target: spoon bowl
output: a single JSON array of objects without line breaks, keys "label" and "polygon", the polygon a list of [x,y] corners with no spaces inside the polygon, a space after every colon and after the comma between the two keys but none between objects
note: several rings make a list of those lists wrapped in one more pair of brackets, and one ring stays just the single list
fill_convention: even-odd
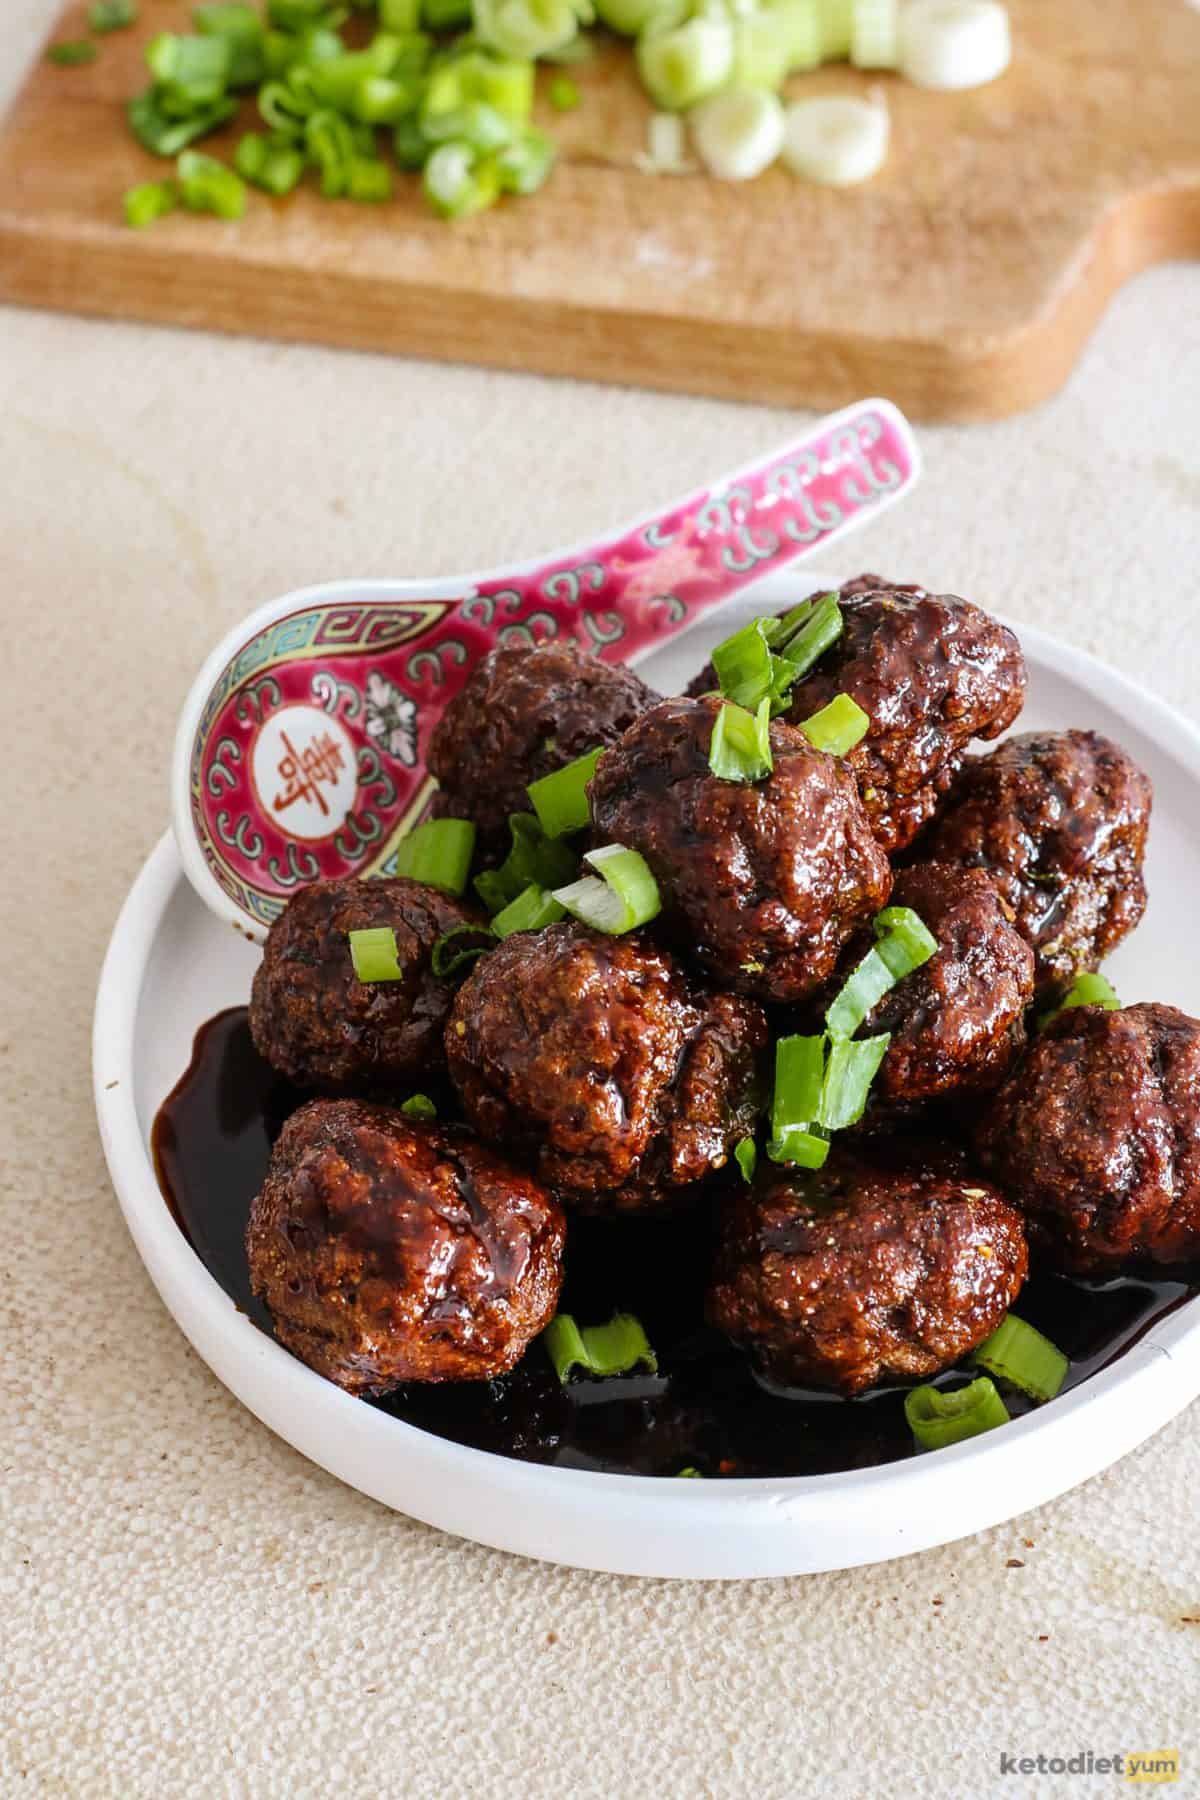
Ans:
[{"label": "spoon bowl", "polygon": [[631,662],[762,576],[828,546],[904,494],[920,476],[919,454],[909,424],[891,403],[874,398],[826,418],[799,439],[597,542],[502,570],[423,581],[346,581],[295,591],[256,610],[218,644],[193,683],[179,718],[172,768],[172,823],[184,868],[199,896],[218,915],[259,941],[296,888],[316,879],[393,873],[398,842],[427,811],[435,785],[424,760],[431,732],[478,662],[495,646],[573,639],[605,660]]}]

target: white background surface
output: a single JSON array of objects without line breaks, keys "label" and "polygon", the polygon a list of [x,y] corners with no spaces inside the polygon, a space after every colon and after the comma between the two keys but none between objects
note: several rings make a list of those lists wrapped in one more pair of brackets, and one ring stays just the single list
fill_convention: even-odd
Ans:
[{"label": "white background surface", "polygon": [[[323,576],[450,572],[582,537],[786,436],[795,414],[0,311],[0,544],[4,545],[3,788],[8,827],[0,909],[0,1793],[76,1796],[612,1794],[629,1786],[678,1795],[962,1795],[1105,1790],[1109,1780],[1001,1776],[999,1755],[1180,1747],[1185,1791],[1200,1791],[1200,1570],[1196,1407],[1108,1475],[1012,1527],[881,1569],[732,1588],[645,1583],[558,1571],[466,1547],[383,1511],[309,1466],[244,1414],[188,1350],[151,1290],[117,1216],[90,1115],[87,1023],[99,958],[122,894],[162,826],[169,730],[191,673],[215,637],[262,598]],[[847,574],[863,566],[967,593],[1106,656],[1199,719],[1200,270],[1147,275],[1121,296],[1064,395],[1036,415],[991,427],[922,432],[928,472],[922,491],[847,550]],[[53,10],[46,0],[5,0],[0,85],[11,90]]]}]

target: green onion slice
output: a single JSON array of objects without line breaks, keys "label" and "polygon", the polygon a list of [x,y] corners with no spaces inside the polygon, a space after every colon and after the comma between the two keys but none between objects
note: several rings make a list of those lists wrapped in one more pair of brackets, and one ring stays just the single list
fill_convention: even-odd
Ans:
[{"label": "green onion slice", "polygon": [[548,96],[551,107],[558,112],[568,112],[578,108],[581,98],[580,90],[577,84],[571,77],[564,75],[553,78],[549,85]]},{"label": "green onion slice", "polygon": [[800,723],[799,727],[815,748],[835,756],[844,756],[861,741],[870,728],[870,719],[866,712],[847,694],[839,693],[828,705]]},{"label": "green onion slice", "polygon": [[888,907],[875,916],[873,927],[878,941],[852,972],[826,1012],[826,1026],[834,1040],[851,1038],[885,994],[901,979],[922,965],[937,951],[937,941],[912,908]]},{"label": "green onion slice", "polygon": [[304,154],[293,145],[275,143],[260,133],[247,133],[240,141],[234,154],[234,167],[244,179],[276,197],[283,197],[298,185],[304,171]]},{"label": "green onion slice", "polygon": [[98,48],[94,43],[88,40],[59,41],[46,51],[46,59],[53,64],[64,67],[82,66],[94,62],[98,55]]},{"label": "green onion slice", "polygon": [[1106,1010],[1121,1010],[1121,1001],[1107,978],[1098,972],[1086,972],[1077,975],[1060,1003],[1040,1016],[1036,1026],[1040,1031],[1062,1012],[1084,1006],[1098,1006]]},{"label": "green onion slice", "polygon": [[928,1386],[917,1387],[906,1394],[904,1406],[906,1419],[916,1441],[922,1449],[931,1450],[946,1447],[1009,1422],[1009,1413],[993,1382],[984,1375],[961,1389],[947,1391]]},{"label": "green onion slice", "polygon": [[711,660],[723,695],[734,704],[749,709],[756,709],[762,699],[770,695],[773,678],[772,653],[768,643],[765,628],[768,621],[756,618],[713,649]]},{"label": "green onion slice", "polygon": [[701,1471],[693,1466],[688,1466],[676,1472],[676,1478],[702,1479]]},{"label": "green onion slice", "polygon": [[1061,1390],[1069,1368],[1069,1359],[1049,1340],[1027,1323],[1010,1313],[993,1333],[970,1354],[970,1361],[1041,1403],[1055,1398]]},{"label": "green onion slice", "polygon": [[129,226],[136,229],[144,227],[177,208],[179,204],[179,191],[174,181],[160,181],[140,184],[126,191],[123,202],[126,221]]},{"label": "green onion slice", "polygon": [[402,1103],[399,1110],[406,1117],[425,1120],[434,1120],[438,1117],[435,1103],[426,1094],[416,1093]]},{"label": "green onion slice", "polygon": [[355,976],[361,983],[377,983],[403,979],[404,971],[399,961],[394,929],[386,927],[355,929],[348,933],[348,940]]},{"label": "green onion slice", "polygon": [[753,1137],[745,1137],[736,1145],[734,1152],[734,1157],[743,1179],[748,1184],[753,1182],[757,1165],[757,1146]]},{"label": "green onion slice", "polygon": [[239,175],[215,158],[194,150],[184,150],[177,159],[177,173],[180,193],[184,206],[194,212],[210,213],[228,220],[238,219],[244,215],[246,200],[246,188]]},{"label": "green onion slice", "polygon": [[505,862],[497,869],[483,871],[473,882],[476,891],[490,911],[499,912],[531,886],[552,890],[571,881],[578,875],[579,859],[575,851],[559,839],[548,838],[535,814],[514,814],[509,816],[510,850]]},{"label": "green onion slice", "polygon": [[133,134],[144,147],[155,155],[172,158],[194,141],[213,132],[234,115],[237,102],[227,96],[216,100],[209,105],[189,112],[183,117],[173,117],[164,111],[157,90],[153,87],[128,102],[126,116]]},{"label": "green onion slice", "polygon": [[580,1329],[571,1314],[557,1314],[546,1328],[541,1339],[563,1386],[577,1367],[592,1376],[603,1377],[624,1374],[640,1366],[652,1373],[657,1372],[657,1359],[639,1320],[632,1314],[617,1312],[607,1324]]},{"label": "green onion slice", "polygon": [[716,714],[710,742],[709,763],[712,773],[721,779],[749,784],[763,779],[772,772],[773,760],[769,736],[770,700],[764,697],[753,715],[740,705],[726,702]]},{"label": "green onion slice", "polygon": [[841,635],[843,624],[838,595],[835,591],[809,603],[804,616],[795,620],[772,645],[779,658],[790,667],[792,682],[802,677]]},{"label": "green onion slice", "polygon": [[552,893],[536,885],[530,885],[492,919],[492,930],[495,937],[502,940],[513,933],[525,931],[537,931],[564,918],[565,909]]},{"label": "green onion slice", "polygon": [[587,788],[593,776],[603,747],[599,746],[552,773],[529,784],[527,791],[545,835],[552,840],[586,827],[591,822]]},{"label": "green onion slice", "polygon": [[[466,924],[453,928],[439,937],[434,943],[431,955],[431,967],[434,975],[441,979],[447,979],[471,965],[494,946],[496,940],[488,927]],[[463,943],[464,938],[472,941]]]},{"label": "green onion slice", "polygon": [[817,1117],[820,1126],[831,1132],[846,1128],[862,1117],[871,1085],[890,1042],[890,1034],[882,1034],[853,1042],[835,1038],[830,1047],[825,1069]]},{"label": "green onion slice", "polygon": [[395,866],[398,874],[457,896],[464,893],[475,845],[476,827],[472,822],[453,817],[424,821],[407,834],[396,849]]},{"label": "green onion slice", "polygon": [[568,913],[594,929],[609,935],[622,935],[652,920],[661,910],[661,897],[654,876],[639,852],[614,843],[589,852],[584,859],[597,873],[555,891],[553,897]]},{"label": "green onion slice", "polygon": [[93,33],[103,34],[130,27],[138,22],[138,9],[133,0],[95,0],[88,10],[88,26]]},{"label": "green onion slice", "polygon": [[880,911],[873,921],[873,928],[878,941],[879,953],[895,979],[899,980],[921,966],[935,954],[938,946],[936,939],[913,909],[899,906],[891,906]]},{"label": "green onion slice", "polygon": [[791,1162],[814,1168],[822,1166],[828,1153],[828,1143],[821,1131],[812,1129],[820,1110],[825,1067],[825,1036],[796,1036],[781,1037],[776,1044],[774,1089],[772,1107],[772,1136],[767,1148],[767,1155],[775,1162]]},{"label": "green onion slice", "polygon": [[812,1169],[820,1169],[827,1159],[830,1146],[828,1138],[817,1128],[791,1127],[773,1136],[767,1146],[767,1155],[773,1162]]}]

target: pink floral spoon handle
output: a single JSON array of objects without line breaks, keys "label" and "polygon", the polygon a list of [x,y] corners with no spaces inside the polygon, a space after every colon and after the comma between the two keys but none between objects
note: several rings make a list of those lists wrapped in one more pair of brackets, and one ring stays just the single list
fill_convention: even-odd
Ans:
[{"label": "pink floral spoon handle", "polygon": [[505,571],[425,582],[351,581],[295,592],[258,610],[217,647],[195,681],[181,714],[172,768],[173,824],[186,871],[197,892],[219,915],[260,938],[296,888],[317,878],[389,873],[400,838],[425,811],[434,786],[424,764],[429,736],[442,709],[461,690],[476,663],[497,644],[533,645],[571,637],[609,661],[633,661],[754,580],[826,546],[901,496],[919,476],[919,454],[905,418],[888,402],[872,399],[827,418],[794,443],[598,543]]}]

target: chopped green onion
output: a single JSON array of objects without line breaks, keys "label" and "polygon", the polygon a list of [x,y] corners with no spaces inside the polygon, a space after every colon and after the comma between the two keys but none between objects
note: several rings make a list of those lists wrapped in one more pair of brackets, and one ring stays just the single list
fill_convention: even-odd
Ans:
[{"label": "chopped green onion", "polygon": [[404,970],[398,959],[398,951],[394,929],[386,927],[355,929],[348,933],[348,940],[355,976],[362,983],[375,983],[404,979]]},{"label": "chopped green onion", "polygon": [[852,41],[854,0],[817,0],[821,31],[821,54],[824,61],[848,59]]},{"label": "chopped green onion", "polygon": [[447,219],[462,218],[486,209],[496,202],[501,190],[499,176],[494,164],[482,159],[469,143],[452,140],[438,146],[425,162],[422,187],[428,204],[435,213]]},{"label": "chopped green onion", "polygon": [[266,35],[263,20],[252,6],[231,0],[228,4],[217,3],[198,6],[193,13],[194,24],[201,34],[226,39],[230,55],[228,86],[234,89],[254,87],[263,80],[267,72]]},{"label": "chopped green onion", "polygon": [[366,203],[380,203],[389,200],[393,193],[393,178],[386,164],[376,157],[353,156],[348,164],[346,195],[350,200]]},{"label": "chopped green onion", "polygon": [[790,72],[808,71],[817,67],[822,59],[822,39],[818,0],[767,0],[766,11],[776,23],[782,40],[787,46]]},{"label": "chopped green onion", "polygon": [[554,141],[536,127],[529,127],[496,154],[494,162],[501,188],[504,192],[525,196],[537,191],[549,175],[557,153]]},{"label": "chopped green onion", "polygon": [[581,100],[580,90],[576,82],[568,76],[558,76],[549,83],[548,96],[551,107],[558,112],[567,112],[577,109]]},{"label": "chopped green onion", "polygon": [[529,784],[527,791],[547,838],[558,838],[585,827],[590,823],[590,809],[586,790],[594,774],[603,747],[597,747],[552,773]]},{"label": "chopped green onion", "polygon": [[417,117],[413,115],[398,121],[392,135],[393,153],[399,166],[406,170],[421,170],[430,154],[430,147]]},{"label": "chopped green onion", "polygon": [[676,1478],[703,1479],[701,1472],[693,1466],[689,1466],[677,1471]]},{"label": "chopped green onion", "polygon": [[417,32],[420,27],[420,0],[379,0],[379,19],[381,28],[387,32],[406,35]]},{"label": "chopped green onion", "polygon": [[799,680],[841,635],[843,624],[838,593],[829,593],[811,606],[806,615],[784,634],[782,640],[772,646],[792,670],[792,681]]},{"label": "chopped green onion", "polygon": [[[477,105],[489,106],[514,128],[526,126],[531,118],[534,95],[534,69],[531,61],[497,57],[473,52],[443,64],[430,75],[422,108],[422,128],[432,134],[439,118],[460,116],[465,109]],[[443,127],[437,132],[443,140],[455,133]]]},{"label": "chopped green onion", "polygon": [[303,137],[307,120],[314,109],[282,81],[268,81],[260,88],[257,99],[259,113],[272,132],[297,141]]},{"label": "chopped green onion", "polygon": [[813,1169],[820,1169],[827,1159],[830,1147],[828,1138],[819,1130],[796,1126],[788,1128],[771,1139],[767,1146],[767,1155],[773,1162]]},{"label": "chopped green onion", "polygon": [[231,69],[232,53],[228,39],[218,35],[187,35],[160,33],[146,46],[145,59],[158,85],[160,99],[166,111],[171,112],[178,106],[182,115],[204,107],[224,97]]},{"label": "chopped green onion", "polygon": [[400,1112],[407,1117],[426,1120],[433,1120],[437,1118],[437,1108],[433,1101],[424,1093],[417,1093],[405,1100],[400,1107]]},{"label": "chopped green onion", "polygon": [[81,66],[94,62],[98,55],[97,45],[87,40],[62,41],[51,46],[46,53],[46,59],[56,65],[66,67]]},{"label": "chopped green onion", "polygon": [[469,821],[453,818],[426,820],[418,825],[401,840],[395,856],[396,873],[457,896],[464,892],[475,845],[476,827]]},{"label": "chopped green onion", "polygon": [[421,15],[423,24],[429,31],[437,32],[454,30],[470,25],[472,21],[472,0],[422,0]]},{"label": "chopped green onion", "polygon": [[835,1040],[852,1038],[875,1006],[898,981],[922,965],[936,952],[937,942],[914,910],[903,907],[888,907],[875,916],[873,927],[878,941],[851,973],[827,1010],[825,1020],[828,1031]]},{"label": "chopped green onion", "polygon": [[320,171],[320,191],[325,198],[342,198],[348,191],[351,165],[358,151],[351,123],[331,108],[320,108],[307,118],[304,131],[305,144],[309,156]]},{"label": "chopped green onion", "polygon": [[1121,1001],[1107,978],[1097,972],[1086,972],[1077,975],[1062,1000],[1054,1007],[1040,1015],[1037,1021],[1037,1029],[1042,1030],[1063,1011],[1085,1006],[1098,1006],[1108,1011],[1121,1010]]},{"label": "chopped green onion", "polygon": [[572,880],[578,874],[579,860],[575,852],[560,839],[547,838],[535,814],[512,814],[508,820],[511,845],[506,861],[497,869],[483,871],[474,881],[475,890],[490,912],[498,913],[531,886],[551,890]]},{"label": "chopped green onion", "polygon": [[905,1396],[904,1409],[907,1422],[919,1447],[928,1450],[943,1448],[1007,1423],[1010,1416],[993,1382],[986,1375],[961,1388],[947,1392],[928,1385],[913,1389]]},{"label": "chopped green onion", "polygon": [[293,145],[279,145],[259,133],[247,133],[240,141],[234,154],[234,166],[244,179],[276,197],[281,197],[292,191],[300,181],[304,167],[304,155]]},{"label": "chopped green onion", "polygon": [[1069,1359],[1049,1339],[1010,1312],[993,1333],[971,1353],[969,1360],[1038,1401],[1043,1402],[1054,1399],[1061,1390],[1069,1368]]},{"label": "chopped green onion", "polygon": [[531,885],[499,912],[492,920],[492,930],[497,939],[501,939],[520,931],[537,931],[565,917],[565,909],[552,893],[536,885]]},{"label": "chopped green onion", "polygon": [[770,702],[764,697],[753,716],[745,708],[727,702],[720,709],[714,722],[709,751],[709,767],[719,779],[749,783],[763,779],[772,772],[773,760],[769,734]]},{"label": "chopped green onion", "polygon": [[847,694],[839,693],[827,706],[800,723],[799,727],[816,749],[835,756],[844,756],[865,736],[871,726],[868,714]]},{"label": "chopped green onion", "polygon": [[853,9],[850,58],[855,66],[862,69],[895,69],[899,59],[899,0],[853,0]]},{"label": "chopped green onion", "polygon": [[830,1132],[844,1129],[862,1117],[871,1084],[890,1042],[890,1034],[882,1034],[852,1042],[836,1038],[830,1046],[824,1074],[817,1118],[821,1127]]},{"label": "chopped green onion", "polygon": [[657,1359],[640,1322],[633,1314],[618,1313],[606,1324],[579,1329],[572,1315],[559,1313],[548,1325],[541,1338],[561,1383],[565,1386],[574,1370],[578,1368],[591,1375],[601,1377],[625,1374],[640,1365],[653,1374],[657,1371]]},{"label": "chopped green onion", "polygon": [[127,103],[126,115],[134,136],[148,151],[165,158],[174,158],[192,142],[215,131],[237,111],[237,101],[223,97],[180,118],[170,116],[163,110],[157,89],[151,88]]},{"label": "chopped green onion", "polygon": [[636,37],[653,22],[660,25],[682,23],[688,12],[687,0],[595,0],[595,11],[600,21],[612,31],[628,37]]},{"label": "chopped green onion", "polygon": [[95,0],[88,10],[88,26],[93,33],[104,34],[133,26],[138,21],[138,9],[133,0]]},{"label": "chopped green onion", "polygon": [[553,897],[567,912],[592,928],[608,935],[622,935],[652,920],[661,911],[661,897],[654,877],[642,856],[633,849],[613,844],[586,853],[585,860],[597,873],[555,891]]},{"label": "chopped green onion", "polygon": [[179,193],[176,184],[171,181],[142,183],[128,190],[124,196],[124,211],[127,225],[139,230],[176,209],[179,204]]},{"label": "chopped green onion", "polygon": [[503,56],[516,59],[531,60],[568,46],[577,36],[581,16],[586,21],[590,16],[590,6],[574,4],[574,0],[473,0],[471,11],[476,35],[485,46]]},{"label": "chopped green onion", "polygon": [[225,219],[237,219],[243,216],[246,203],[246,188],[240,177],[217,159],[193,150],[184,150],[177,160],[177,170],[180,192],[184,206],[191,211],[209,213]]},{"label": "chopped green onion", "polygon": [[901,906],[890,906],[878,912],[873,921],[873,929],[878,940],[878,951],[894,978],[899,980],[927,962],[936,953],[938,942],[914,910]]},{"label": "chopped green onion", "polygon": [[451,112],[422,115],[422,129],[427,140],[433,144],[445,141],[461,142],[481,156],[487,156],[510,143],[513,133],[513,126],[498,110],[486,102],[475,101]]},{"label": "chopped green onion", "polygon": [[735,1148],[734,1157],[744,1181],[748,1184],[753,1181],[757,1165],[757,1145],[752,1137],[742,1138]]},{"label": "chopped green onion", "polygon": [[763,698],[770,694],[773,676],[772,657],[762,619],[755,619],[713,649],[711,659],[722,694],[731,702],[746,709],[756,709]]},{"label": "chopped green onion", "polygon": [[[734,15],[734,59],[731,92],[775,93],[782,85],[790,69],[791,55],[787,37],[770,11],[753,8]],[[782,139],[782,121],[778,136]]]},{"label": "chopped green onion", "polygon": [[[464,924],[452,928],[435,941],[431,955],[431,967],[434,975],[441,979],[448,979],[471,965],[494,946],[494,935],[489,927]],[[455,950],[454,945],[464,937],[473,941]],[[478,942],[481,937],[487,941]]]},{"label": "chopped green onion", "polygon": [[656,105],[672,112],[687,109],[725,86],[734,70],[734,35],[731,20],[721,12],[695,15],[682,24],[649,22],[638,39],[634,54],[642,83]]},{"label": "chopped green onion", "polygon": [[774,1089],[772,1107],[772,1137],[767,1147],[767,1155],[775,1162],[796,1162],[808,1167],[821,1167],[828,1152],[828,1144],[820,1132],[811,1130],[820,1110],[824,1074],[826,1041],[824,1036],[784,1036],[776,1042]]}]

